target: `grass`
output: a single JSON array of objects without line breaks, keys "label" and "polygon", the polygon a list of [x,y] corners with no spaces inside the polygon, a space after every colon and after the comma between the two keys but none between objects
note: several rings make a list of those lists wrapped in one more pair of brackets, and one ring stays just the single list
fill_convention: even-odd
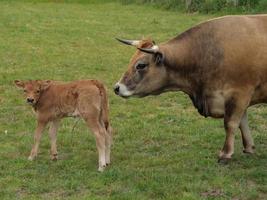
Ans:
[{"label": "grass", "polygon": [[[186,6],[186,0],[119,0],[124,4],[129,4],[150,5],[162,9],[181,12],[195,12],[206,13],[235,14],[248,13],[252,14],[259,13],[266,13],[267,7],[267,0],[191,0],[188,6]],[[237,7],[234,2],[240,2]]]},{"label": "grass", "polygon": [[[114,37],[137,39],[148,35],[158,42],[163,42],[199,22],[213,17],[205,15],[187,15],[134,5],[124,6],[118,3],[86,3],[40,2],[0,1],[0,8],[0,158],[0,199],[160,199],[218,199],[261,200],[267,198],[267,144],[266,123],[267,109],[263,106],[256,106],[249,109],[249,119],[256,145],[256,154],[252,156],[243,155],[240,134],[236,133],[236,151],[232,162],[226,166],[217,165],[217,154],[225,140],[222,120],[205,119],[199,115],[188,98],[181,93],[168,93],[160,96],[125,100],[114,95],[112,91],[112,86],[126,69],[128,61],[135,49],[115,42]],[[13,84],[14,79],[51,79],[67,81],[87,78],[101,79],[107,86],[109,91],[112,125],[114,129],[114,145],[112,151],[113,164],[103,173],[97,173],[97,156],[94,138],[80,119],[73,133],[74,119],[65,119],[59,131],[58,140],[59,159],[56,163],[49,160],[49,140],[46,132],[42,139],[39,157],[33,163],[27,160],[32,144],[35,119],[30,107],[25,104],[21,92],[17,90]]]}]

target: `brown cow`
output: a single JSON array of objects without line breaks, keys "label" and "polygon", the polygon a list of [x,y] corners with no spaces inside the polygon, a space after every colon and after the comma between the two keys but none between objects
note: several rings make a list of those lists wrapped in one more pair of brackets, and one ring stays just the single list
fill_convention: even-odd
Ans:
[{"label": "brown cow", "polygon": [[193,27],[174,38],[164,43],[157,45],[150,39],[138,41],[123,40],[119,39],[118,40],[129,45],[136,46],[139,50],[135,53],[130,62],[128,69],[114,88],[115,93],[123,97],[128,97],[132,96],[143,97],[149,95],[157,95],[167,91],[182,91],[189,95],[194,105],[198,110],[200,114],[206,117],[224,118],[224,122],[226,134],[226,139],[223,147],[219,154],[219,161],[223,162],[229,160],[234,152],[234,131],[239,127],[241,131],[244,148],[244,152],[249,153],[253,153],[254,143],[249,130],[246,111],[248,107],[255,104],[267,102],[267,15],[253,15],[251,16],[227,16],[207,21]]},{"label": "brown cow", "polygon": [[96,80],[81,80],[68,83],[63,83],[52,81],[41,81],[37,80],[31,81],[22,81],[16,80],[15,82],[16,86],[24,89],[26,100],[33,108],[36,114],[38,123],[35,133],[34,140],[34,144],[28,159],[33,160],[37,155],[40,141],[42,133],[48,123],[51,123],[49,134],[51,141],[51,159],[56,161],[57,157],[56,136],[60,120],[65,117],[82,117],[95,136],[99,157],[99,171],[103,171],[106,165],[110,164],[110,151],[112,140],[112,134],[108,116],[108,99],[105,87],[102,83]]}]

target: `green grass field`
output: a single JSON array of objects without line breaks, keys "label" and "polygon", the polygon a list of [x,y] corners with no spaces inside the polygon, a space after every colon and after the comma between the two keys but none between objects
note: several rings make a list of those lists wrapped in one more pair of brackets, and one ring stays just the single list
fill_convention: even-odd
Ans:
[{"label": "green grass field", "polygon": [[[252,155],[243,155],[240,133],[236,134],[235,154],[231,163],[225,166],[217,165],[217,153],[223,144],[225,135],[222,120],[206,119],[200,116],[194,108],[188,97],[181,93],[169,93],[159,96],[125,100],[113,94],[112,87],[126,69],[129,60],[135,49],[118,43],[113,38],[118,37],[134,39],[150,36],[158,42],[163,42],[199,22],[213,16],[189,15],[159,10],[146,6],[129,5],[125,6],[118,3],[63,3],[39,2],[0,1],[0,173],[0,199],[148,199],[174,199],[197,200],[201,199],[258,200],[267,200],[267,108],[263,105],[249,108],[249,120],[256,146],[256,153]],[[23,98],[22,93],[13,84],[14,79],[51,79],[68,81],[78,79],[100,79],[107,85],[109,91],[111,114],[110,118],[114,131],[114,145],[112,151],[112,165],[103,173],[97,173],[97,156],[94,138],[81,119],[73,130],[76,121],[72,119],[63,120],[58,136],[59,161],[50,161],[49,152],[50,147],[47,132],[43,135],[38,158],[32,162],[27,160],[33,141],[33,133],[35,126],[34,114]]]}]

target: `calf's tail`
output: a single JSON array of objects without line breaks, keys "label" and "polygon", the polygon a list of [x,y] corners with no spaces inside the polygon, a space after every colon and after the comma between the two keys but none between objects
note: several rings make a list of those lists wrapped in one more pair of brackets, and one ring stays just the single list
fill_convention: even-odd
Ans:
[{"label": "calf's tail", "polygon": [[108,99],[107,90],[103,84],[97,81],[96,83],[95,81],[95,83],[98,88],[100,92],[101,98],[101,118],[103,121],[106,129],[110,134],[112,130],[111,127],[109,119],[109,104]]}]

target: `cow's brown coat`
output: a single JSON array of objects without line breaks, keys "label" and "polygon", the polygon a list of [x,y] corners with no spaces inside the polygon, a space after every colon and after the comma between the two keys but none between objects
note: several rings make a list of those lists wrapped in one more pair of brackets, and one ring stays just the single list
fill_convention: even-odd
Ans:
[{"label": "cow's brown coat", "polygon": [[[135,96],[142,97],[153,94],[160,94],[164,92],[177,90],[182,91],[189,95],[194,105],[198,110],[200,114],[206,117],[224,118],[226,137],[225,143],[219,155],[220,160],[230,159],[234,151],[234,130],[239,127],[241,131],[245,152],[253,153],[254,143],[247,124],[246,110],[250,106],[259,103],[267,103],[267,15],[252,15],[250,16],[227,16],[207,21],[192,28],[165,43],[157,45],[157,51],[149,54],[143,49],[137,51],[130,61],[128,69],[117,84],[115,88],[115,92],[123,97]],[[151,40],[144,40],[139,43],[138,48],[150,48],[155,47]],[[149,64],[145,69],[137,70],[136,65],[141,62]],[[159,64],[155,63],[155,59],[158,55],[162,55],[163,61]]]}]

